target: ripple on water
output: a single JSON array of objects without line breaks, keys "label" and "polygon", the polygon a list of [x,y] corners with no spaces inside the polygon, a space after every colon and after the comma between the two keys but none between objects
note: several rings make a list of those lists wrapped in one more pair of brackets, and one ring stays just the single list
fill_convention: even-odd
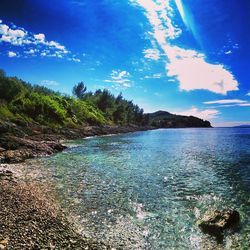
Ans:
[{"label": "ripple on water", "polygon": [[[104,137],[95,137],[70,143],[75,146],[63,152],[42,161],[53,173],[66,206],[79,216],[86,235],[109,242],[115,247],[124,249],[243,249],[249,243],[250,235],[250,206],[248,205],[250,185],[250,129],[232,129],[171,129],[134,133]],[[239,210],[242,218],[242,224],[241,229],[238,233],[226,236],[223,244],[219,245],[210,237],[201,233],[196,224],[197,219],[209,209],[222,209],[227,207],[233,207]]]}]

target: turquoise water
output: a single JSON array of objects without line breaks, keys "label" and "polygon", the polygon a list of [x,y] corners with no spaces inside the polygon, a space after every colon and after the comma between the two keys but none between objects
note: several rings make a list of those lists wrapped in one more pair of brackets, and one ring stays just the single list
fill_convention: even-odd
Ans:
[{"label": "turquoise water", "polygon": [[[69,148],[63,152],[49,158],[42,159],[43,164],[52,171],[62,198],[63,204],[74,213],[83,229],[84,234],[109,243],[118,249],[207,249],[211,247],[215,249],[248,249],[250,243],[250,129],[230,129],[214,128],[212,129],[166,129],[109,136],[88,138],[67,143]],[[242,220],[240,229],[233,234],[225,235],[223,244],[218,244],[210,237],[202,234],[196,224],[198,218],[208,210],[213,209],[233,208],[240,212]]]}]

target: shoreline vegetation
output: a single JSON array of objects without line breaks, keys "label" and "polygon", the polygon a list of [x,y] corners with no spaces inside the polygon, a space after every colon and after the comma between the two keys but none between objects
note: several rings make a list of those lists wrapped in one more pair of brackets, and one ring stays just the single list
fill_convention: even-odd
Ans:
[{"label": "shoreline vegetation", "polygon": [[98,90],[94,93],[86,91],[86,86],[81,82],[72,89],[74,97],[58,93],[42,86],[32,85],[14,77],[7,77],[4,72],[0,69],[0,204],[1,208],[0,215],[0,249],[111,249],[111,247],[87,238],[79,234],[73,224],[69,222],[69,216],[62,211],[56,197],[56,192],[53,187],[53,183],[42,183],[34,178],[22,179],[22,170],[17,174],[20,165],[16,164],[24,162],[28,158],[47,156],[61,151],[67,148],[62,144],[62,140],[72,140],[92,136],[124,133],[161,128],[206,127],[211,127],[210,123],[195,117],[180,116],[161,111],[150,114],[144,114],[144,111],[132,102],[125,100],[121,93],[116,97],[107,90]]},{"label": "shoreline vegetation", "polygon": [[21,162],[28,158],[47,155],[62,151],[65,147],[59,142],[62,140],[77,139],[89,136],[122,133],[146,130],[160,128],[181,128],[202,127],[207,128],[211,127],[210,122],[191,116],[184,116],[172,114],[166,111],[159,111],[152,113],[144,113],[144,110],[134,103],[123,98],[122,92],[117,97],[106,89],[103,90],[99,89],[94,92],[88,91],[86,85],[81,81],[73,87],[72,92],[73,96],[59,93],[40,85],[33,85],[15,77],[8,77],[2,69],[0,71],[0,163],[8,163]]}]

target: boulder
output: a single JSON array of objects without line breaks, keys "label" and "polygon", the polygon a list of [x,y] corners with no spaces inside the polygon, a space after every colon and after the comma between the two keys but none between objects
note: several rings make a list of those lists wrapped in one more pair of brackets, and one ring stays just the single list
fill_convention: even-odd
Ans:
[{"label": "boulder", "polygon": [[221,239],[223,238],[223,234],[226,229],[234,229],[240,222],[240,216],[238,211],[231,209],[228,210],[218,211],[217,210],[210,214],[205,216],[203,219],[198,222],[198,225],[204,233],[206,233],[216,237],[217,239]]},{"label": "boulder", "polygon": [[3,152],[0,153],[0,163],[17,163],[25,161],[25,159],[29,158],[33,158],[34,157],[34,153],[29,149],[20,149],[18,150],[7,150]]}]

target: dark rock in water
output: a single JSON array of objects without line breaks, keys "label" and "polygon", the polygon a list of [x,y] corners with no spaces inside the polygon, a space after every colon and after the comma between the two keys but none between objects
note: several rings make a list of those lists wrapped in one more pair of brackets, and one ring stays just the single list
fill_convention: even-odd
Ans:
[{"label": "dark rock in water", "polygon": [[216,237],[219,240],[223,238],[223,232],[227,229],[234,229],[240,222],[240,217],[239,213],[235,210],[230,209],[230,210],[219,211],[215,211],[211,214],[204,217],[198,224],[198,225],[204,233],[206,233]]}]

